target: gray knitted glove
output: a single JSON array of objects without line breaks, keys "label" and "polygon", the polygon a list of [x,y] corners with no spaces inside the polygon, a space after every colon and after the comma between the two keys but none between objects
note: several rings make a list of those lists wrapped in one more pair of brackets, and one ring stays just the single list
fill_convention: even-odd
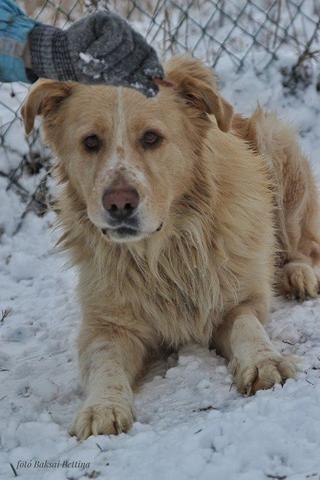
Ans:
[{"label": "gray knitted glove", "polygon": [[157,55],[153,48],[147,44],[143,37],[132,29],[126,20],[115,14],[107,11],[100,11],[80,20],[65,31],[58,28],[40,24],[36,25],[29,35],[29,46],[31,57],[32,71],[36,76],[60,80],[73,80],[85,83],[102,83],[132,87],[137,89],[148,96],[154,96],[159,88],[152,82],[152,78],[163,78],[163,70],[158,60]]}]

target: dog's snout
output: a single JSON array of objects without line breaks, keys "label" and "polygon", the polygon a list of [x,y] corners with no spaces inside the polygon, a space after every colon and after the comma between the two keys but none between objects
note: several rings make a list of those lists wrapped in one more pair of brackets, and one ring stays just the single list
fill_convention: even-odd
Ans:
[{"label": "dog's snout", "polygon": [[125,220],[131,217],[135,211],[138,206],[139,202],[139,195],[136,189],[127,185],[126,187],[119,187],[121,188],[112,187],[106,190],[103,196],[102,202],[105,209],[113,219],[121,221]]}]

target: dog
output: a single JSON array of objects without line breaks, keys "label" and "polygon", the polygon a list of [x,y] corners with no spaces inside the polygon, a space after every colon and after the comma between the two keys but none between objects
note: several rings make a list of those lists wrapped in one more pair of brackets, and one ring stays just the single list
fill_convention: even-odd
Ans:
[{"label": "dog", "polygon": [[229,362],[238,391],[248,395],[295,377],[296,363],[275,350],[263,326],[267,320],[274,291],[302,299],[318,295],[320,282],[315,268],[320,259],[319,210],[318,194],[308,161],[302,154],[292,131],[275,116],[259,108],[249,119],[235,114],[232,107],[220,94],[213,72],[198,60],[178,56],[167,63],[165,80],[155,98],[147,98],[133,89],[118,87],[40,80],[32,88],[22,110],[26,133],[31,133],[36,115],[42,116],[45,140],[57,155],[56,174],[63,187],[59,199],[59,221],[63,229],[59,247],[70,251],[73,263],[79,267],[79,296],[83,315],[79,341],[79,363],[87,395],[83,406],[75,418],[71,433],[83,440],[91,435],[127,432],[133,422],[133,387],[153,357],[166,348],[176,349],[190,341],[215,348]]}]

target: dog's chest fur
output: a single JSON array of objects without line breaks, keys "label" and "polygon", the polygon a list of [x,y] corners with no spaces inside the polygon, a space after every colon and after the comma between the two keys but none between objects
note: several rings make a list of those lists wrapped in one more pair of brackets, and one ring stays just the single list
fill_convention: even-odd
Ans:
[{"label": "dog's chest fur", "polygon": [[80,296],[84,301],[90,318],[99,305],[100,317],[104,321],[128,327],[145,336],[150,340],[175,346],[191,341],[207,344],[210,342],[214,325],[219,323],[227,298],[222,296],[222,283],[229,283],[231,294],[233,290],[231,275],[227,280],[226,272],[218,272],[214,260],[214,251],[209,252],[207,248],[195,248],[195,239],[188,236],[172,239],[167,249],[160,252],[147,252],[143,255],[132,249],[122,246],[106,246],[106,253],[103,261],[98,269],[94,261],[84,264],[80,278]]}]

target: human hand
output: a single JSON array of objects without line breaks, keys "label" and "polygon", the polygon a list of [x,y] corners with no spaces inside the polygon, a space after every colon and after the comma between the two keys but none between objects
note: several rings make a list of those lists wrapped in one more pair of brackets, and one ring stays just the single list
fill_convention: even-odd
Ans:
[{"label": "human hand", "polygon": [[100,11],[80,20],[65,31],[54,27],[38,24],[29,35],[29,46],[31,57],[32,70],[38,77],[42,77],[60,80],[73,80],[85,83],[102,83],[132,87],[149,96],[156,95],[158,88],[151,79],[163,77],[163,70],[160,64],[155,50],[146,42],[142,36],[130,27],[126,20],[115,14],[107,11]]}]

